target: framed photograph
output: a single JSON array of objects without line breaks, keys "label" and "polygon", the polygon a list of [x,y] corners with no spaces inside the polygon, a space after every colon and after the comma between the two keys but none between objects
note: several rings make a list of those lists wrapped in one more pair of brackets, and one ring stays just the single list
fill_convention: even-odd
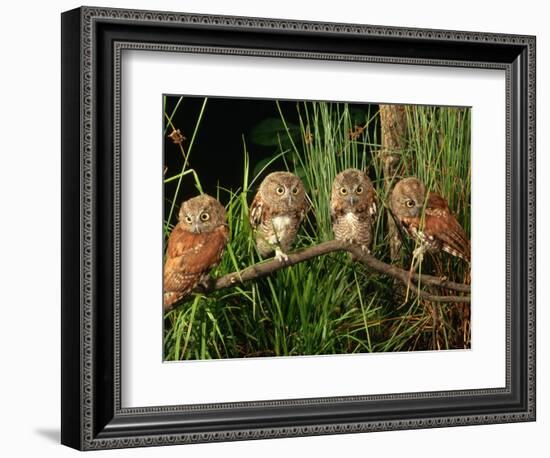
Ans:
[{"label": "framed photograph", "polygon": [[62,444],[83,450],[528,421],[535,421],[535,37],[527,36],[83,7],[62,14]]}]

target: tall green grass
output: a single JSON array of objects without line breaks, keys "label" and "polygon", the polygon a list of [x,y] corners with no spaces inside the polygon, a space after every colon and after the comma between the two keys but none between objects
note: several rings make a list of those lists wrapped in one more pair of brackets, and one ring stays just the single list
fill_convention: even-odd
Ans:
[{"label": "tall green grass", "polygon": [[[469,330],[465,323],[469,308],[461,304],[443,303],[433,304],[412,296],[403,304],[393,280],[349,259],[346,253],[333,253],[280,270],[267,277],[228,289],[192,297],[165,315],[164,351],[166,360],[333,354],[367,352],[465,348],[469,347]],[[279,104],[275,101],[283,126],[278,133],[272,158],[253,173],[246,143],[243,138],[243,156],[242,185],[237,189],[218,188],[218,197],[227,202],[227,218],[231,237],[222,260],[211,274],[215,277],[239,270],[259,261],[248,220],[248,205],[271,163],[284,163],[284,168],[301,176],[311,201],[311,209],[295,243],[295,248],[307,247],[332,238],[329,203],[333,178],[342,169],[353,167],[368,171],[378,192],[379,211],[376,219],[372,252],[378,258],[388,260],[387,201],[378,144],[378,114],[375,106],[359,114],[344,103],[307,102],[297,104],[298,130],[291,126]],[[468,109],[417,107],[406,109],[410,141],[401,155],[396,178],[414,175],[426,182],[427,186],[446,197],[468,233],[470,217],[470,113]],[[467,278],[467,267],[443,254],[427,260],[422,268],[460,282]],[[184,186],[200,189],[200,177],[191,172],[193,160],[191,147],[181,153],[185,156],[183,170],[164,181],[178,180]],[[176,222],[174,209],[165,225],[167,236]],[[208,115],[206,100],[194,130],[199,130],[202,117]],[[404,244],[405,262],[409,262],[409,246]],[[170,201],[179,205],[177,191]],[[166,119],[172,119],[174,113],[166,113]]]}]

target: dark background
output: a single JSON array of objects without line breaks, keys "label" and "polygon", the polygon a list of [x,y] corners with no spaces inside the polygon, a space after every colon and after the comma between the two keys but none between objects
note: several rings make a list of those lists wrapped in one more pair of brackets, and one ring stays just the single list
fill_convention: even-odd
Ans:
[{"label": "dark background", "polygon": [[[255,143],[251,137],[252,130],[262,121],[268,118],[281,119],[274,99],[256,99],[209,97],[194,142],[187,167],[195,170],[205,193],[216,196],[218,184],[223,187],[235,190],[242,186],[244,163],[243,144],[246,144],[250,160],[249,179],[253,178],[256,164],[266,158],[270,158],[277,153],[277,146],[266,146]],[[186,138],[182,145],[186,153],[204,100],[204,96],[184,96],[171,122]],[[169,126],[164,137],[164,163],[167,168],[165,179],[181,172],[184,161],[180,148],[168,136],[173,129]],[[286,122],[299,125],[297,106],[304,101],[286,100],[278,100]],[[185,175],[179,190],[177,208],[181,202],[198,194],[192,175]],[[177,184],[177,180],[166,184],[164,190],[166,219]],[[167,95],[165,112],[170,116],[175,107],[180,96]],[[349,103],[350,109],[360,112],[377,109],[376,105]],[[276,161],[269,169],[264,172],[263,176],[275,170],[280,170],[284,168],[282,161]],[[222,203],[226,204],[228,194],[224,193],[219,196]],[[163,133],[168,123],[163,113]],[[254,189],[259,185],[259,179],[255,184]]]}]

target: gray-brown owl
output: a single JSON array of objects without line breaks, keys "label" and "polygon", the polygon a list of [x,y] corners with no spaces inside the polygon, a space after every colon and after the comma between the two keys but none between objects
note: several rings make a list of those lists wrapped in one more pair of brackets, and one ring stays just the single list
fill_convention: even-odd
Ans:
[{"label": "gray-brown owl", "polygon": [[228,238],[228,232],[225,209],[216,199],[203,193],[182,203],[178,217],[178,223],[174,228],[169,237],[164,269],[163,288],[163,295],[164,309],[169,310],[176,303],[192,292],[197,285],[206,278],[212,267],[220,261]]},{"label": "gray-brown owl", "polygon": [[274,252],[276,257],[279,261],[288,260],[286,253],[291,247],[295,239],[300,226],[305,216],[307,208],[307,199],[303,184],[299,177],[289,172],[275,172],[268,175],[261,184],[257,193],[250,206],[249,219],[254,232],[256,245],[262,257],[270,256]]},{"label": "gray-brown owl", "polygon": [[372,242],[372,236],[373,220],[376,213],[376,202],[375,191],[371,181],[365,173],[357,169],[351,168],[339,173],[333,181],[331,199],[331,208],[332,226],[335,239],[358,245],[364,250],[368,251]]},{"label": "gray-brown owl", "polygon": [[395,186],[391,195],[391,208],[394,215],[403,228],[419,245],[415,251],[415,256],[422,258],[423,252],[437,252],[442,250],[470,262],[470,243],[463,229],[451,212],[445,199],[436,193],[430,192],[427,196],[425,185],[417,179],[410,177],[399,181]]}]

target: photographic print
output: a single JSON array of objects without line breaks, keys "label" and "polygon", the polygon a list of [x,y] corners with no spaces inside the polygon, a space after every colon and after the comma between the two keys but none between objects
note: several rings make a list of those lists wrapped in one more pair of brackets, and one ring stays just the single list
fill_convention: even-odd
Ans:
[{"label": "photographic print", "polygon": [[347,102],[230,98],[180,95],[163,95],[164,188],[164,266],[163,275],[164,361],[344,354],[352,353],[470,349],[470,279],[471,115],[469,107],[401,105]]}]

